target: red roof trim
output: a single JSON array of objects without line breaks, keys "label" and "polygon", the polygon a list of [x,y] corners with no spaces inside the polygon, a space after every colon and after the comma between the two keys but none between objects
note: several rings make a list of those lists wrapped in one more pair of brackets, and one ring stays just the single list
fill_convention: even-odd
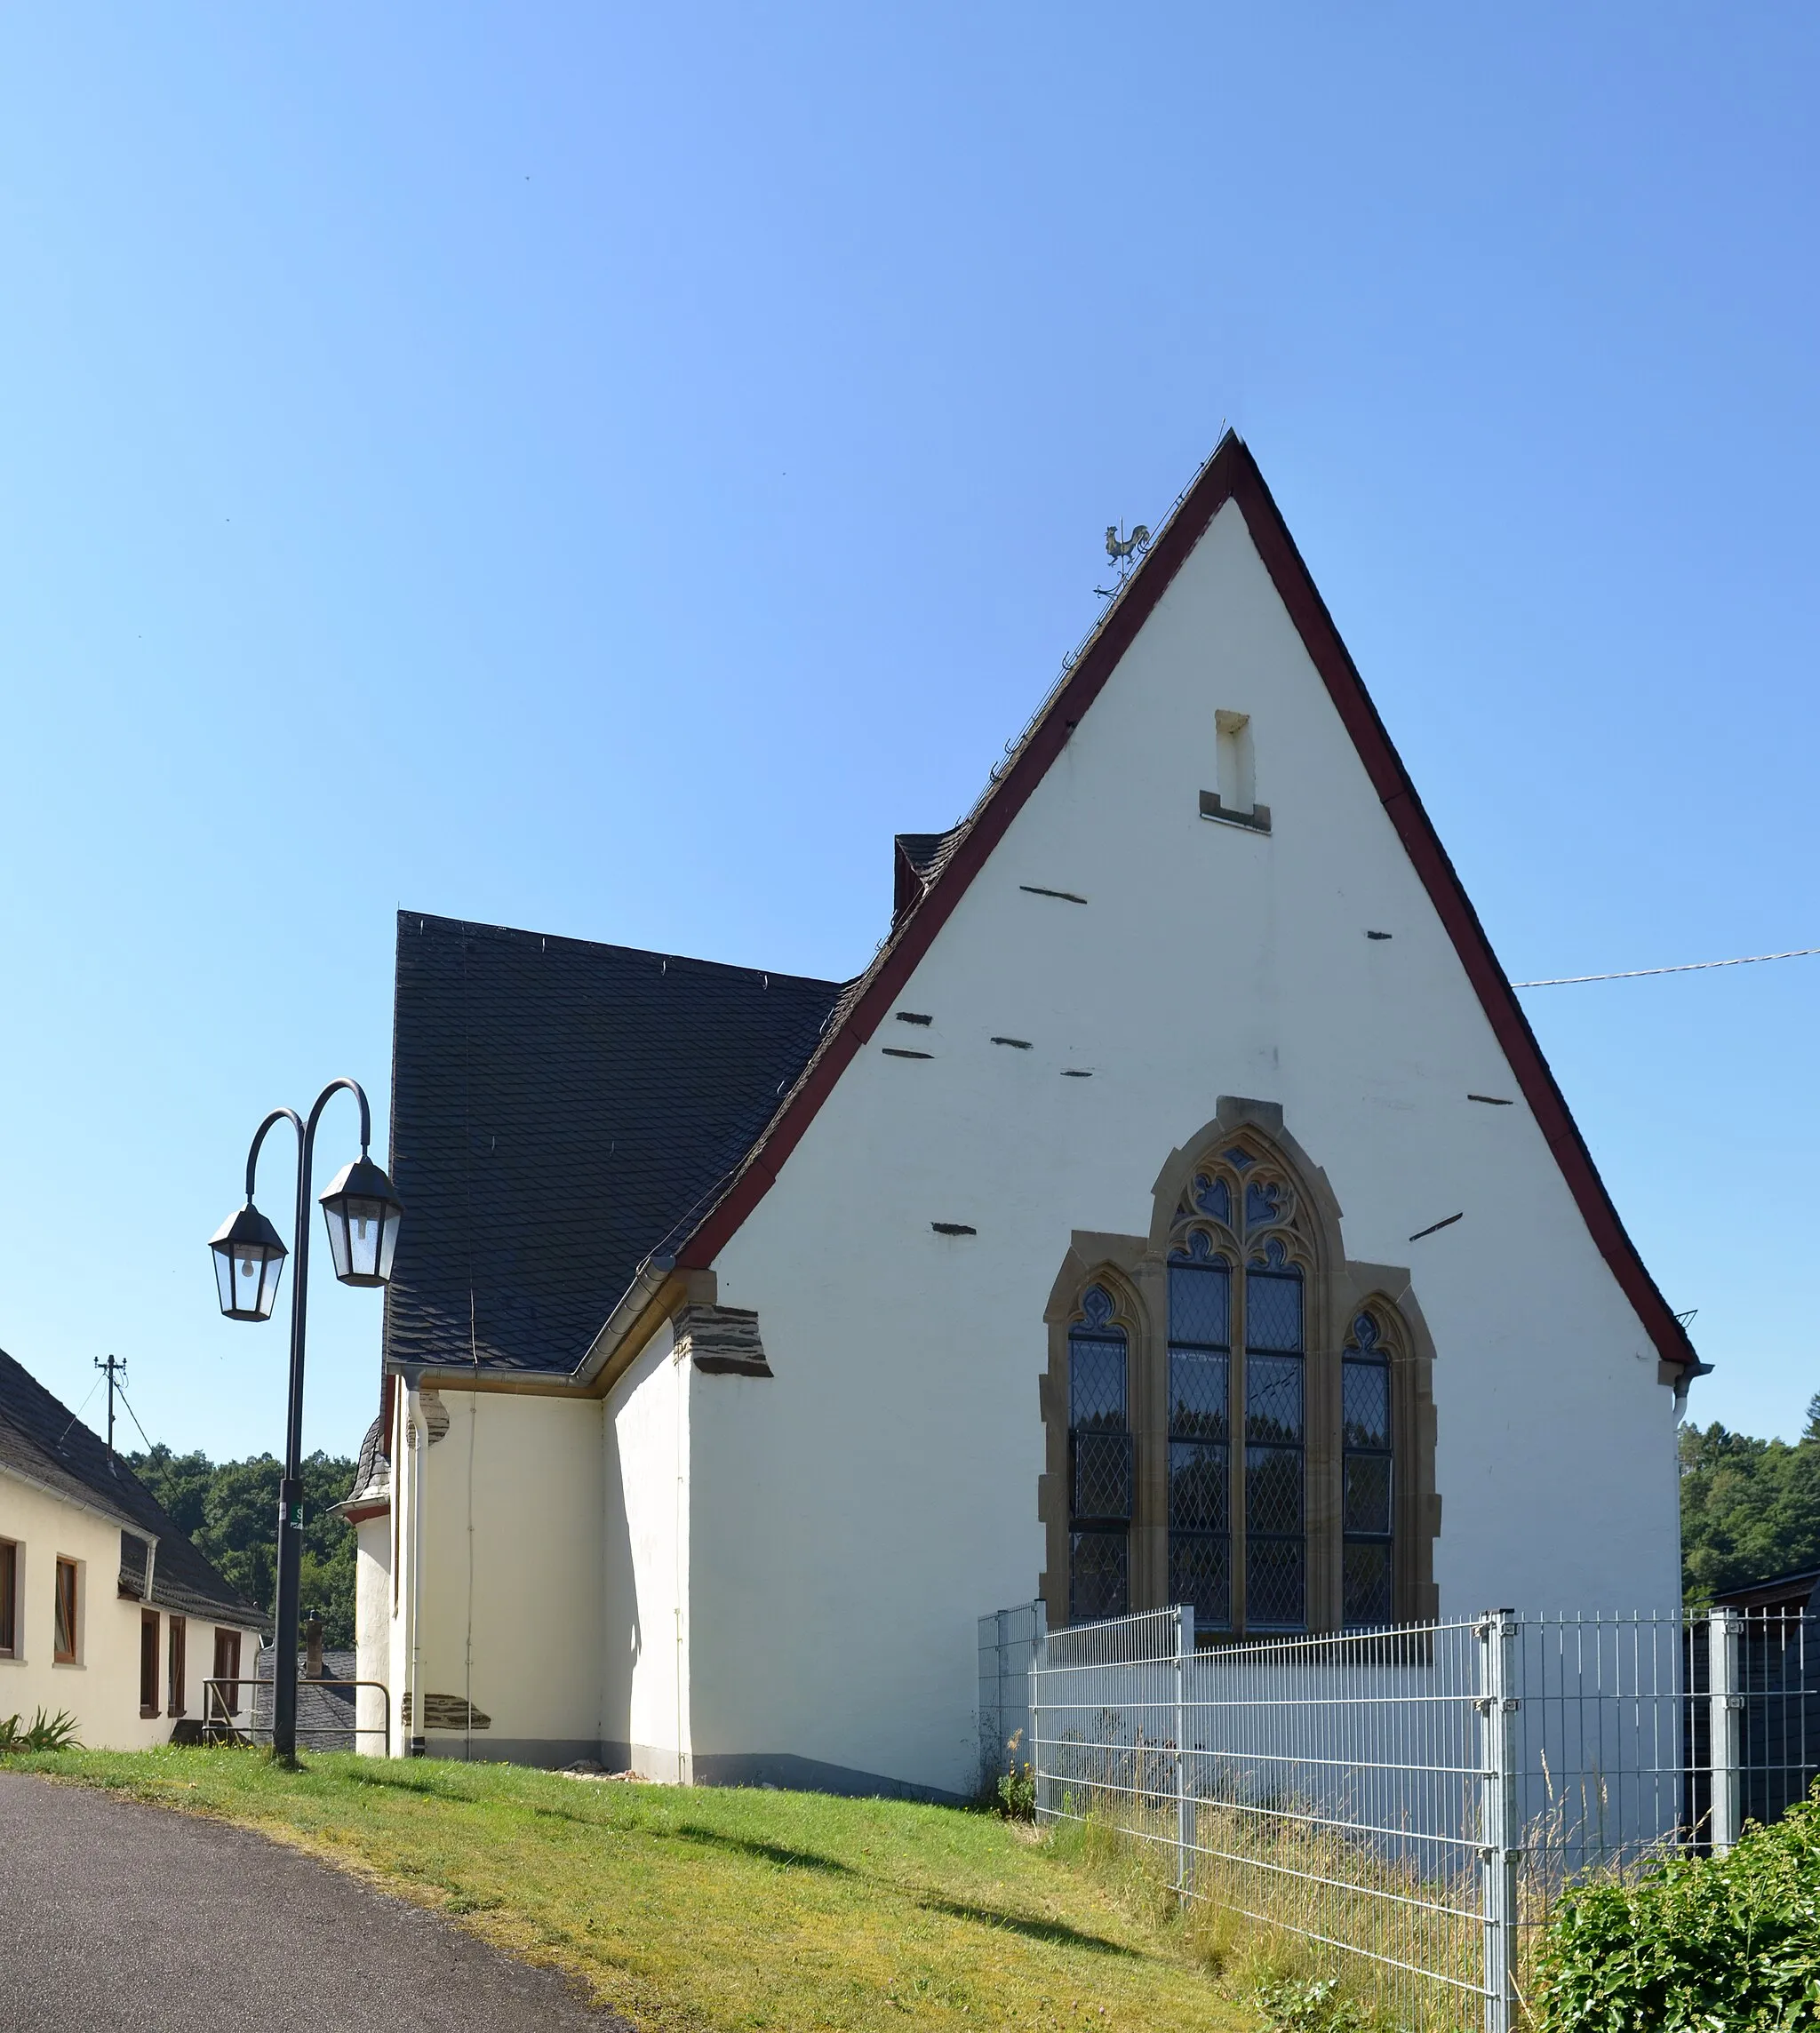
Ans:
[{"label": "red roof trim", "polygon": [[1231,434],[1219,446],[1000,780],[977,808],[966,836],[922,899],[904,916],[835,1031],[786,1101],[747,1163],[678,1255],[687,1267],[706,1268],[759,1202],[848,1064],[885,1016],[954,909],[1100,690],[1220,508],[1233,500],[1243,514],[1251,538],[1446,929],[1594,1242],[1663,1359],[1680,1365],[1696,1362],[1696,1352],[1628,1235],[1504,970],[1249,450]]}]

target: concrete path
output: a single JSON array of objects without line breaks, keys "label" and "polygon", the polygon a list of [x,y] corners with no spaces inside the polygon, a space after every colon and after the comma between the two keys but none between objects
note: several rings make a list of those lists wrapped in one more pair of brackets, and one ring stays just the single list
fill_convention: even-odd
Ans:
[{"label": "concrete path", "polygon": [[342,2033],[634,2033],[625,2020],[586,2007],[558,1975],[515,1963],[442,1918],[373,1892],[326,1865],[236,1828],[15,1774],[0,1775],[0,2014],[7,2033],[244,2033],[249,2027],[293,2023]]}]

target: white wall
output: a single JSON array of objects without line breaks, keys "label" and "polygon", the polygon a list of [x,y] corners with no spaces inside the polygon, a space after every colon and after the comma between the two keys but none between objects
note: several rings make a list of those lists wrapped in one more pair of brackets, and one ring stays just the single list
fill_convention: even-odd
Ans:
[{"label": "white wall", "polygon": [[[0,1657],[0,1718],[18,1714],[28,1725],[40,1707],[50,1716],[65,1710],[77,1719],[80,1742],[93,1749],[139,1749],[169,1742],[175,1719],[168,1710],[171,1613],[162,1606],[119,1597],[121,1528],[117,1524],[0,1470],[0,1537],[20,1544],[20,1645],[14,1658]],[[74,1559],[79,1564],[77,1661],[74,1665],[54,1661],[54,1575],[58,1558]],[[202,1718],[204,1678],[212,1671],[215,1622],[192,1615],[186,1618],[185,1715]],[[140,1715],[140,1616],[148,1607],[158,1615],[157,1714]],[[250,1630],[243,1634],[243,1672],[251,1674],[257,1639]]]},{"label": "white wall", "polygon": [[605,1519],[604,1757],[654,1779],[673,1780],[689,1776],[690,1745],[688,1686],[690,1543],[688,1502],[691,1369],[673,1360],[674,1339],[667,1326],[643,1351],[606,1398],[603,1427]]},{"label": "white wall", "polygon": [[[420,1681],[424,1692],[468,1699],[491,1718],[491,1728],[473,1737],[473,1757],[556,1764],[593,1753],[602,1734],[602,1409],[600,1401],[443,1391],[449,1429],[427,1452]],[[407,1507],[392,1659],[395,1697],[406,1688],[411,1569]],[[462,1756],[463,1735],[431,1732],[427,1743],[431,1755]],[[415,1450],[405,1447],[395,1499],[409,1504]]]},{"label": "white wall", "polygon": [[[1444,1615],[1490,1606],[1662,1608],[1678,1598],[1672,1395],[1656,1383],[1656,1354],[1595,1250],[1473,992],[1233,505],[1223,510],[898,999],[931,1027],[881,1026],[717,1264],[722,1304],[756,1309],[774,1380],[697,1377],[690,1421],[694,1729],[696,1752],[785,1753],[958,1790],[973,1766],[974,1614],[1033,1596],[1045,1557],[1035,1507],[1043,1444],[1036,1384],[1047,1356],[1043,1309],[1073,1231],[1146,1232],[1157,1170],[1229,1094],[1270,1100],[1339,1197],[1349,1257],[1409,1265],[1434,1343],[1442,1523],[1435,1565]],[[1216,709],[1251,715],[1257,795],[1273,817],[1268,838],[1199,817],[1198,793],[1217,785]],[[1079,893],[1086,907],[1023,892],[1020,882]],[[932,1219],[974,1224],[977,1237],[937,1237]],[[931,1051],[930,1062],[883,1057],[888,1043]],[[1465,1219],[1417,1243],[1410,1236],[1457,1210]],[[994,1032],[1033,1040],[1028,1053],[991,1045]],[[1515,1099],[1508,1109],[1468,1103],[1469,1091]]]},{"label": "white wall", "polygon": [[403,1684],[392,1681],[391,1634],[393,1519],[389,1510],[362,1519],[356,1526],[355,1585],[356,1678],[379,1682],[386,1691],[363,1687],[355,1693],[356,1750],[366,1755],[384,1755],[387,1747],[387,1705],[393,1720],[392,1736],[398,1734],[396,1697]]}]

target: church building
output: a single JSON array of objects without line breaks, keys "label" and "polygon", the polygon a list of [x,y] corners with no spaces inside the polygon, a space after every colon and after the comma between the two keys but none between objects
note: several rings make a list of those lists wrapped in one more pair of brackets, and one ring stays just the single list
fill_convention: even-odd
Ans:
[{"label": "church building", "polygon": [[965,817],[946,833],[898,836],[890,934],[858,978],[837,984],[403,912],[398,921],[391,1170],[406,1210],[385,1311],[382,1404],[344,1511],[359,1528],[359,1671],[391,1691],[396,1745],[554,1765],[585,1757],[655,1778],[961,1795],[976,1777],[976,1617],[1041,1598],[1051,1626],[1182,1602],[1202,1644],[1516,1608],[1667,1611],[1680,1601],[1675,1429],[1696,1352],[1626,1232],[1479,921],[1247,447],[1225,437]]}]

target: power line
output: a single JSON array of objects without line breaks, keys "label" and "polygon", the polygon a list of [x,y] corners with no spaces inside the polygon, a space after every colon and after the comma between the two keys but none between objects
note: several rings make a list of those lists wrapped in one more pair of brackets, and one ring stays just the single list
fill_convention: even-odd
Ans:
[{"label": "power line", "polygon": [[83,1400],[70,1418],[56,1443],[57,1451],[60,1451],[64,1441],[80,1418],[82,1413],[100,1386],[100,1379],[98,1377]]},{"label": "power line", "polygon": [[1633,978],[1739,966],[1820,954],[1819,947],[1721,960],[1564,977],[1554,977],[1511,983],[1513,988],[1522,989]]},{"label": "power line", "polygon": [[152,1451],[154,1445],[147,1434],[123,1387],[118,1387],[118,1394],[148,1452]]}]

